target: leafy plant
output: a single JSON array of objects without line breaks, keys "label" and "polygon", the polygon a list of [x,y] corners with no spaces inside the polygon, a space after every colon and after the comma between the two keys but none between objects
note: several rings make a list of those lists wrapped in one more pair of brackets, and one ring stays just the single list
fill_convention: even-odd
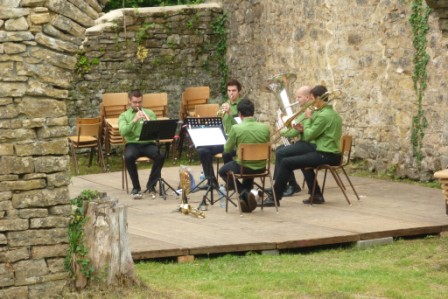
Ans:
[{"label": "leafy plant", "polygon": [[219,56],[219,69],[221,73],[222,79],[220,89],[222,94],[226,96],[226,84],[228,76],[228,68],[225,57],[226,52],[227,48],[227,31],[226,27],[227,15],[228,14],[224,13],[218,17],[213,24],[213,31],[218,37],[218,41],[216,46],[216,50]]},{"label": "leafy plant", "polygon": [[89,73],[94,65],[98,65],[100,61],[99,58],[94,58],[90,59],[83,53],[79,53],[77,62],[75,66],[75,73],[81,76],[86,74]]},{"label": "leafy plant", "polygon": [[91,201],[99,196],[99,192],[90,190],[83,190],[80,195],[72,199],[71,203],[73,207],[73,212],[71,220],[68,226],[69,250],[64,262],[65,269],[70,272],[72,276],[76,273],[77,265],[78,265],[81,272],[87,279],[93,278],[92,277],[94,269],[93,268],[88,257],[88,249],[84,243],[84,226],[87,220],[85,216],[85,202]]},{"label": "leafy plant", "polygon": [[415,52],[413,61],[414,63],[414,71],[413,75],[414,89],[417,95],[418,107],[417,113],[413,118],[411,140],[412,144],[413,154],[416,159],[420,163],[423,157],[421,149],[423,142],[424,134],[424,130],[428,125],[423,108],[423,100],[424,92],[427,86],[427,76],[426,67],[430,58],[426,50],[427,40],[426,35],[429,30],[428,20],[431,9],[429,6],[423,7],[423,0],[412,0],[412,13],[409,20],[412,28],[413,36],[413,45],[416,51]]}]

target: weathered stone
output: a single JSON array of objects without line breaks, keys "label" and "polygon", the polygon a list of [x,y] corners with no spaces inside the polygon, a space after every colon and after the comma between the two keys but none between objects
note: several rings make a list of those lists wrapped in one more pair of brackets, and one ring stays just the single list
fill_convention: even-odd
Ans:
[{"label": "weathered stone", "polygon": [[0,201],[0,210],[10,210],[12,209],[12,205],[10,201]]},{"label": "weathered stone", "polygon": [[[24,95],[26,91],[26,83],[3,82],[2,82],[2,84],[0,84],[0,97],[9,97],[7,96],[16,97],[20,97]],[[0,111],[0,118],[3,118],[3,115],[5,115],[1,109]]]},{"label": "weathered stone", "polygon": [[78,38],[68,34],[66,34],[53,26],[49,24],[45,24],[42,31],[47,35],[55,38],[59,40],[68,41],[75,44],[81,44],[82,40],[81,38]]},{"label": "weathered stone", "polygon": [[[14,281],[14,268],[8,263],[0,263],[0,287],[14,286],[15,282]],[[14,296],[11,298],[15,298],[15,293]]]},{"label": "weathered stone", "polygon": [[[94,20],[98,18],[99,16],[98,12],[93,9],[86,1],[71,0],[67,0],[81,10],[84,13],[92,20]],[[93,26],[93,23],[88,26],[85,27],[88,27]]]},{"label": "weathered stone", "polygon": [[40,25],[51,22],[50,21],[50,14],[48,13],[41,13],[37,14],[31,14],[30,17],[31,22],[36,25]]},{"label": "weathered stone", "polygon": [[31,230],[16,232],[18,231],[13,231],[8,233],[9,246],[24,246],[47,245],[54,245],[68,242],[67,235],[67,228],[54,228],[52,229],[47,229]]},{"label": "weathered stone", "polygon": [[46,187],[46,181],[42,179],[38,180],[18,181],[6,181],[0,182],[0,191],[21,191],[28,190],[41,189]]},{"label": "weathered stone", "polygon": [[0,175],[0,181],[11,181],[18,180],[19,178],[19,176],[17,175]]},{"label": "weathered stone", "polygon": [[35,167],[34,166],[34,161],[32,157],[22,157],[10,156],[6,156],[1,158],[0,170],[0,174],[19,174],[30,173],[34,172]]},{"label": "weathered stone", "polygon": [[53,84],[60,87],[64,88],[68,88],[70,85],[70,80],[72,76],[71,72],[49,64],[25,64],[24,66],[27,71],[31,73],[40,80],[45,83]]},{"label": "weathered stone", "polygon": [[56,15],[53,19],[51,23],[54,27],[66,32],[68,32],[72,35],[76,37],[83,37],[86,29],[70,19],[66,17],[60,15]]},{"label": "weathered stone", "polygon": [[[10,75],[11,72],[12,74],[14,67],[14,62],[0,62],[0,77],[2,78]],[[11,44],[10,42],[9,44]]]},{"label": "weathered stone", "polygon": [[0,130],[0,142],[17,141],[23,140],[27,140],[31,138],[35,138],[36,135],[34,131],[29,129],[8,129],[6,130]]},{"label": "weathered stone", "polygon": [[34,218],[30,219],[30,228],[34,229],[45,228],[50,228],[61,227],[63,228],[68,226],[70,220],[71,219],[67,217],[49,216],[48,217],[42,218]]},{"label": "weathered stone", "polygon": [[41,141],[31,142],[16,144],[15,147],[17,156],[34,156],[57,155],[65,155],[68,153],[68,149],[67,140],[64,138],[62,139],[46,141]]},{"label": "weathered stone", "polygon": [[[64,287],[66,286],[68,277],[68,273],[63,274],[59,274],[56,276],[48,275],[44,278],[47,282],[29,286],[29,298],[43,298],[48,297],[49,294],[54,294],[54,297],[57,297],[57,294],[61,294]],[[49,282],[53,277],[54,281],[50,281]]]},{"label": "weathered stone", "polygon": [[47,118],[47,125],[50,126],[64,126],[68,125],[68,119],[65,115],[64,117],[54,118]]},{"label": "weathered stone", "polygon": [[47,186],[50,188],[66,186],[70,184],[70,177],[68,172],[61,172],[57,173],[53,173],[48,175],[47,178]]},{"label": "weathered stone", "polygon": [[67,52],[73,54],[74,54],[79,50],[79,46],[70,42],[66,41],[60,41],[51,37],[47,36],[46,35],[42,33],[38,33],[37,35],[36,33],[35,41],[39,44],[59,52]]},{"label": "weathered stone", "polygon": [[29,229],[29,225],[28,220],[24,219],[0,219],[0,232],[15,231],[13,232],[22,231]]},{"label": "weathered stone", "polygon": [[24,31],[28,30],[29,27],[27,22],[25,18],[23,17],[19,17],[21,18],[14,19],[10,19],[5,22],[5,29],[9,31]]},{"label": "weathered stone", "polygon": [[48,207],[58,205],[63,205],[69,203],[68,192],[67,186],[61,188],[36,190],[17,193],[14,193],[12,199],[13,207],[17,209],[26,208],[35,208]]},{"label": "weathered stone", "polygon": [[48,99],[29,97],[25,97],[22,101],[18,106],[22,114],[24,114],[29,118],[34,118],[57,117],[63,117],[66,113],[66,107],[64,102],[59,100],[52,99]]},{"label": "weathered stone", "polygon": [[30,13],[30,10],[26,8],[13,8],[9,7],[5,6],[7,7],[2,7],[2,9],[0,9],[0,19],[16,19],[21,17],[26,16]]},{"label": "weathered stone", "polygon": [[38,130],[37,131],[37,137],[43,139],[58,137],[65,137],[69,135],[68,128],[69,127],[44,127]]},{"label": "weathered stone", "polygon": [[30,79],[28,82],[28,89],[27,94],[31,96],[45,96],[59,99],[63,99],[67,98],[68,92],[67,90],[63,90],[55,88],[53,85],[43,83],[36,80]]},{"label": "weathered stone", "polygon": [[15,285],[23,285],[34,284],[39,281],[39,277],[45,276],[49,271],[44,259],[40,259],[38,260],[34,260],[20,261],[14,264]]},{"label": "weathered stone", "polygon": [[[7,239],[5,235],[6,234],[0,234],[0,245],[6,245],[7,243]],[[0,263],[6,262],[4,261],[3,261],[2,257],[4,254],[4,253],[0,251]],[[4,212],[3,210],[0,214],[0,219],[5,217],[3,215],[4,213]]]},{"label": "weathered stone", "polygon": [[0,120],[0,128],[3,129],[18,129],[22,127],[22,121],[19,119],[8,119],[4,120]]},{"label": "weathered stone", "polygon": [[[6,297],[4,298],[34,298],[29,296],[28,287],[24,286],[22,287],[14,287],[6,288],[2,289],[2,295]],[[34,297],[35,298],[37,298],[38,297]]]},{"label": "weathered stone", "polygon": [[55,244],[57,245],[45,246],[33,246],[31,250],[31,255],[33,259],[41,259],[53,257],[65,257],[67,254],[68,248],[68,244]]},{"label": "weathered stone", "polygon": [[59,205],[57,206],[56,206],[49,208],[49,213],[52,215],[66,216],[70,216],[72,213],[72,209],[73,209],[71,205]]},{"label": "weathered stone", "polygon": [[12,199],[12,192],[8,192],[10,191],[6,192],[0,192],[0,202]]},{"label": "weathered stone", "polygon": [[0,263],[14,263],[21,260],[25,260],[30,258],[30,254],[28,248],[24,247],[19,247],[21,248],[12,248],[9,250],[4,252],[0,252]]},{"label": "weathered stone", "polygon": [[55,173],[64,172],[68,170],[70,161],[69,156],[65,155],[66,156],[58,157],[54,157],[50,156],[46,157],[36,157],[34,163],[35,171],[39,173],[47,173],[47,176],[52,173]]},{"label": "weathered stone", "polygon": [[34,40],[34,36],[31,32],[25,31],[27,32],[21,31],[19,31],[15,32],[6,32],[4,39],[0,33],[0,42],[18,42]]},{"label": "weathered stone", "polygon": [[4,43],[4,52],[7,54],[17,54],[22,53],[26,51],[26,45],[22,44],[14,43]]},{"label": "weathered stone", "polygon": [[[65,272],[66,270],[65,271],[64,259],[62,258],[50,258],[46,260],[46,261],[48,265],[48,268],[51,273],[56,273]],[[67,253],[67,248],[65,248],[65,251],[62,256],[65,256]]]},{"label": "weathered stone", "polygon": [[22,0],[21,5],[24,7],[29,7],[42,6],[47,1],[45,0]]},{"label": "weathered stone", "polygon": [[30,52],[30,56],[37,58],[42,60],[40,61],[48,61],[53,65],[62,68],[70,70],[73,70],[76,64],[77,60],[75,56],[71,55],[65,55],[58,52],[52,51],[47,49],[39,48],[33,48]]},{"label": "weathered stone", "polygon": [[29,180],[43,178],[47,178],[47,174],[43,173],[28,173],[30,174],[26,174],[22,176],[22,179],[25,180]]},{"label": "weathered stone", "polygon": [[14,155],[14,149],[13,144],[10,144],[0,143],[0,156],[9,156]]},{"label": "weathered stone", "polygon": [[19,217],[24,219],[35,218],[40,218],[47,217],[48,215],[48,210],[46,209],[20,209],[19,212]]},{"label": "weathered stone", "polygon": [[85,27],[89,27],[94,25],[93,20],[77,7],[69,2],[65,0],[49,0],[47,3],[47,7],[61,15],[65,16],[74,20],[81,24]]},{"label": "weathered stone", "polygon": [[44,126],[46,122],[46,119],[44,118],[35,118],[31,119],[26,119],[22,122],[22,126],[25,128],[40,128]]}]

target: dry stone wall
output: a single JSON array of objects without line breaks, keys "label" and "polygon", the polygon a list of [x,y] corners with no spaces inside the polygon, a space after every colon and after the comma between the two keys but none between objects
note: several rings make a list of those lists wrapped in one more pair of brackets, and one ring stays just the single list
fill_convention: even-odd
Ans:
[{"label": "dry stone wall", "polygon": [[63,266],[68,247],[67,228],[71,213],[68,190],[69,180],[69,160],[67,143],[68,123],[66,102],[76,62],[76,54],[84,38],[85,28],[93,26],[101,11],[105,1],[87,0],[0,0],[0,298],[46,298],[59,296],[69,277]]},{"label": "dry stone wall", "polygon": [[413,38],[409,21],[411,13],[411,1],[391,0],[351,0],[347,1],[293,0],[271,1],[223,0],[223,8],[228,14],[229,33],[227,58],[230,76],[239,78],[257,101],[257,106],[263,120],[270,120],[277,103],[272,95],[261,92],[260,86],[266,78],[281,72],[292,72],[298,76],[293,88],[303,84],[315,85],[322,83],[333,89],[343,90],[348,96],[343,102],[334,103],[336,108],[343,116],[345,132],[354,136],[354,157],[366,159],[371,170],[392,171],[398,175],[423,180],[431,178],[434,171],[448,167],[448,116],[446,106],[448,98],[446,91],[447,77],[447,44],[440,27],[439,17],[443,15],[440,7],[443,1],[429,1],[438,4],[438,11],[430,14],[427,52],[431,57],[427,67],[428,77],[428,86],[424,96],[423,106],[428,122],[422,147],[423,157],[420,167],[413,157],[411,142],[412,118],[417,112],[417,99],[412,82],[414,49],[412,42]]}]

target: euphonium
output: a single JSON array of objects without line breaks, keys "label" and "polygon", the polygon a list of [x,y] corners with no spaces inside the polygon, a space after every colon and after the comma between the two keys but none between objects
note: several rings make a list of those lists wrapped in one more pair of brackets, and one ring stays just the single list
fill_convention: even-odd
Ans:
[{"label": "euphonium", "polygon": [[[289,117],[293,115],[293,111],[292,107],[299,103],[291,103],[289,99],[290,99],[290,86],[296,79],[296,75],[291,73],[282,73],[272,77],[265,82],[262,86],[262,90],[266,92],[270,92],[274,94],[277,99],[279,104],[279,108],[277,111],[277,118],[276,125],[277,129],[281,129],[284,126],[283,121],[283,117]],[[290,143],[286,137],[281,137],[284,145],[289,145]]]},{"label": "euphonium", "polygon": [[190,192],[190,185],[191,181],[190,179],[190,175],[187,169],[181,169],[180,174],[179,172],[180,177],[180,181],[182,192],[182,198],[181,203],[179,209],[181,213],[187,215],[189,214],[199,218],[205,218],[205,213],[195,208],[192,208],[190,204],[188,202],[188,195]]}]

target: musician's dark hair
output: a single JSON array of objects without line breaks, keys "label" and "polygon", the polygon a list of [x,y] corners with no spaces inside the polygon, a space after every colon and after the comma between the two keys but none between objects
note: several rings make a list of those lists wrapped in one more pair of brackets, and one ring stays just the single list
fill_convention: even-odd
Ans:
[{"label": "musician's dark hair", "polygon": [[326,87],[322,85],[318,85],[314,87],[313,87],[310,92],[314,97],[316,100],[319,96],[320,99],[324,101],[328,101],[328,94],[324,96],[328,91]]},{"label": "musician's dark hair", "polygon": [[253,102],[249,99],[248,98],[244,98],[238,103],[237,108],[238,112],[242,114],[241,115],[245,117],[249,117],[254,115],[254,106]]},{"label": "musician's dark hair", "polygon": [[136,89],[134,90],[133,90],[129,92],[128,93],[128,98],[131,99],[133,98],[131,97],[135,97],[139,98],[142,97],[142,94],[140,90]]},{"label": "musician's dark hair", "polygon": [[228,80],[226,84],[226,89],[229,86],[237,86],[237,90],[240,91],[241,91],[242,87],[241,83],[237,80],[235,79],[231,79],[229,80]]}]

